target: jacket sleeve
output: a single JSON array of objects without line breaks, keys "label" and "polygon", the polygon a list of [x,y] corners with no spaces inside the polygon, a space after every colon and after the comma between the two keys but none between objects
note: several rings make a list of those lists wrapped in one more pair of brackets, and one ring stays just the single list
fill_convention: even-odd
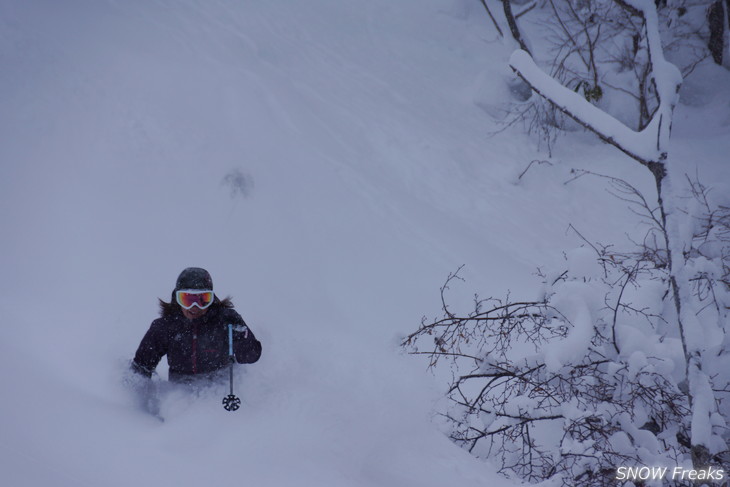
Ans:
[{"label": "jacket sleeve", "polygon": [[241,316],[236,312],[231,320],[234,325],[233,330],[233,347],[237,363],[253,363],[259,360],[262,350],[262,346]]},{"label": "jacket sleeve", "polygon": [[158,319],[153,322],[147,332],[144,336],[136,352],[135,357],[132,363],[132,370],[147,377],[151,377],[152,374],[162,358],[167,352],[167,341],[165,338],[164,329],[162,321]]}]

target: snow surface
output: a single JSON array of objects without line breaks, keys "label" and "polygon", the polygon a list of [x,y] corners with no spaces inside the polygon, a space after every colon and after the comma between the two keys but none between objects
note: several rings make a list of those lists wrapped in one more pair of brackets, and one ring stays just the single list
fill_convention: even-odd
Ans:
[{"label": "snow surface", "polygon": [[[488,138],[497,127],[489,113],[507,100],[511,46],[501,43],[479,5],[447,0],[265,2],[193,1],[0,0],[0,223],[2,227],[0,297],[0,392],[0,479],[7,486],[94,486],[235,484],[297,486],[374,486],[513,485],[449,441],[431,421],[444,384],[418,358],[401,355],[397,338],[416,329],[422,316],[439,313],[439,286],[462,263],[466,282],[450,291],[454,300],[468,306],[472,294],[534,298],[541,292],[535,268],[562,262],[562,251],[582,245],[569,223],[593,241],[615,241],[641,229],[631,211],[605,191],[605,182],[585,177],[566,185],[574,167],[628,177],[647,192],[653,189],[650,175],[631,160],[587,135],[577,134],[557,147],[549,164],[528,164],[547,158],[516,128]],[[219,401],[226,391],[214,388],[194,396],[173,391],[163,399],[164,424],[137,411],[119,378],[157,310],[156,298],[168,299],[177,274],[188,265],[210,269],[219,295],[229,294],[264,346],[260,362],[237,368],[236,390],[245,403],[237,413],[224,412]],[[694,104],[679,107],[672,143],[673,155],[710,181],[729,182],[730,114],[728,91],[709,95],[690,80]],[[225,176],[243,176],[247,191],[234,193]],[[708,67],[708,74],[726,80],[726,75]]]}]

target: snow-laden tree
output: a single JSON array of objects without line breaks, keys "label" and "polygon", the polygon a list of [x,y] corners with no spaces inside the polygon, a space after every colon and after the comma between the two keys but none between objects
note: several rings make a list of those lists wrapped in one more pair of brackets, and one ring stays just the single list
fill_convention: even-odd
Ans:
[{"label": "snow-laden tree", "polygon": [[[452,403],[444,415],[451,428],[451,438],[477,455],[498,459],[503,471],[531,482],[555,479],[566,485],[616,485],[629,479],[617,479],[618,466],[699,469],[710,477],[713,468],[724,467],[728,476],[726,420],[730,415],[729,310],[730,306],[728,202],[696,181],[686,180],[681,162],[672,159],[669,152],[672,118],[682,80],[680,70],[664,58],[656,7],[652,0],[618,0],[622,8],[638,19],[642,27],[637,43],[647,54],[648,75],[656,101],[639,131],[634,129],[593,104],[592,100],[542,71],[528,52],[520,49],[511,56],[510,66],[533,90],[567,116],[648,169],[656,182],[656,204],[625,181],[608,178],[618,196],[630,202],[652,227],[634,251],[619,253],[593,243],[568,254],[565,268],[544,274],[544,299],[533,302],[475,298],[473,311],[460,314],[449,307],[447,291],[458,279],[458,273],[450,276],[442,290],[442,318],[425,322],[402,343],[414,353],[428,354],[434,367],[449,363],[454,374],[448,393]],[[664,478],[646,482],[655,485],[687,485],[687,478]]]},{"label": "snow-laden tree", "polygon": [[724,336],[724,323],[698,320],[693,306],[690,280],[695,277],[691,269],[693,262],[685,255],[693,246],[692,233],[684,230],[686,217],[680,209],[683,202],[680,194],[673,187],[673,179],[682,175],[681,168],[672,168],[669,156],[669,143],[673,114],[682,80],[680,71],[664,58],[657,13],[654,3],[648,0],[618,0],[625,8],[643,19],[652,78],[658,101],[658,105],[646,127],[639,132],[632,130],[572,91],[567,89],[539,69],[529,54],[523,51],[514,52],[509,64],[534,90],[568,116],[649,169],[655,178],[667,263],[671,297],[675,313],[672,320],[676,325],[682,345],[687,381],[686,392],[692,414],[691,437],[692,450],[696,463],[703,464],[709,460],[709,454],[725,450],[727,446],[717,432],[716,424],[717,402],[712,387],[712,380],[704,370],[704,355],[708,348],[706,340]]},{"label": "snow-laden tree", "polygon": [[[509,2],[503,2],[505,21],[487,9],[497,30],[503,35],[511,35],[522,49],[539,59],[549,75],[598,106],[612,111],[613,115],[630,128],[640,130],[645,127],[658,103],[648,54],[644,40],[643,19],[613,0],[546,0],[506,9]],[[717,12],[718,8],[711,9],[714,0],[669,0],[656,2],[665,56],[678,66],[684,77],[692,76],[698,65],[727,46],[725,29],[712,28],[719,22],[709,22],[708,11]],[[529,103],[513,104],[507,108],[506,124],[522,123],[550,149],[559,135],[573,127],[569,120],[553,107],[539,99],[534,99]],[[517,98],[524,94],[518,83],[513,89]],[[500,22],[509,25],[510,29],[499,28]],[[710,18],[719,18],[715,12]],[[525,0],[511,1],[522,4]]]}]

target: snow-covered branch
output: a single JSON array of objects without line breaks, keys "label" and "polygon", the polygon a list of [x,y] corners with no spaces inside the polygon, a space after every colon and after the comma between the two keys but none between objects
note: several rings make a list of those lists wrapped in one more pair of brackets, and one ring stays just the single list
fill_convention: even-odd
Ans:
[{"label": "snow-covered branch", "polygon": [[510,58],[510,66],[535,92],[549,101],[561,111],[589,130],[593,132],[606,142],[614,146],[631,157],[645,165],[660,160],[661,153],[654,144],[647,143],[645,133],[649,127],[640,132],[634,131],[604,111],[588,102],[583,96],[565,87],[538,67],[531,56],[523,50],[516,50]]},{"label": "snow-covered branch", "polygon": [[581,95],[563,85],[540,69],[529,53],[519,50],[513,53],[510,59],[510,66],[534,91],[549,101],[561,111],[605,141],[654,171],[658,169],[657,165],[666,159],[671,128],[672,114],[678,100],[678,92],[682,82],[681,72],[664,58],[659,31],[658,19],[654,3],[650,0],[616,0],[622,5],[631,11],[642,16],[645,24],[646,37],[654,83],[659,101],[659,105],[651,120],[644,129],[638,132],[631,129],[609,114],[592,104]]}]

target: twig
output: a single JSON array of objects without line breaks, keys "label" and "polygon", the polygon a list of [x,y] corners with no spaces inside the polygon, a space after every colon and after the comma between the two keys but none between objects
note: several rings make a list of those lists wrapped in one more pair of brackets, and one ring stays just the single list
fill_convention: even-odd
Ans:
[{"label": "twig", "polygon": [[496,20],[486,2],[486,0],[481,0],[481,2],[485,9],[488,15],[492,21],[500,36],[500,37],[504,37],[504,35]]},{"label": "twig", "polygon": [[532,160],[519,176],[518,179],[519,180],[523,177],[533,164],[537,163],[538,164],[545,164],[552,165],[552,163],[546,160]]}]

